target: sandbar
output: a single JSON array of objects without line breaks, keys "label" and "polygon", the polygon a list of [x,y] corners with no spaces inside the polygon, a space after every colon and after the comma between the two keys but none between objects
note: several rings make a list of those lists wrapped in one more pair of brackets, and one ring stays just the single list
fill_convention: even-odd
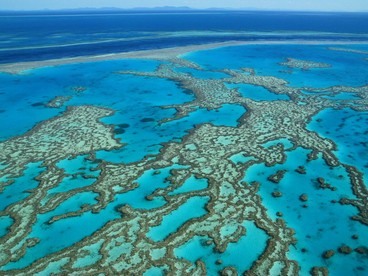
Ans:
[{"label": "sandbar", "polygon": [[45,60],[25,62],[2,64],[0,64],[0,72],[13,74],[17,74],[23,71],[33,69],[45,67],[62,65],[80,63],[103,61],[126,59],[140,59],[163,60],[169,60],[189,52],[193,52],[202,50],[206,50],[224,47],[247,45],[256,45],[287,44],[291,45],[294,44],[327,45],[343,45],[364,44],[368,44],[368,41],[353,41],[325,40],[259,40],[257,41],[231,41],[216,43],[194,45],[157,49],[126,52],[101,55],[87,56],[81,56],[69,58],[65,58]]}]

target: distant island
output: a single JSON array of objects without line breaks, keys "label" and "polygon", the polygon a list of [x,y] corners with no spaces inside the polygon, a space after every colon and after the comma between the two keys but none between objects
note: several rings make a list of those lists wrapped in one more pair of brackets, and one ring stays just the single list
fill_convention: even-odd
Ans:
[{"label": "distant island", "polygon": [[[126,12],[192,12],[212,12],[216,11],[223,12],[274,12],[297,13],[356,13],[351,11],[321,11],[305,10],[301,11],[297,10],[273,9],[261,9],[253,7],[246,7],[239,9],[237,9],[226,7],[221,8],[213,7],[202,9],[197,8],[193,8],[186,6],[161,6],[159,7],[139,7],[129,8],[107,7],[96,8],[92,7],[71,8],[65,9],[48,9],[26,10],[17,10],[3,9],[2,10],[0,6],[0,15],[5,12],[6,13],[10,12],[15,13],[81,13],[87,13]],[[368,13],[368,9],[364,11],[360,11],[357,13]]]}]

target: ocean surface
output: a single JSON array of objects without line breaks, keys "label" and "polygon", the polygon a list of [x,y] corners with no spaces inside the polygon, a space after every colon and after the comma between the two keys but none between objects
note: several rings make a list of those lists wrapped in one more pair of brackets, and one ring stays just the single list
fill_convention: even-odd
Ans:
[{"label": "ocean surface", "polygon": [[20,61],[38,60],[122,52],[180,46],[185,45],[234,40],[240,40],[253,41],[270,39],[274,40],[323,39],[355,41],[367,40],[368,26],[363,23],[368,21],[368,13],[313,13],[269,12],[181,12],[177,13],[157,12],[153,13],[141,12],[81,13],[76,12],[71,14],[55,13],[0,13],[0,57],[1,63],[8,63]]},{"label": "ocean surface", "polygon": [[[226,47],[185,53],[177,60],[126,59],[72,64],[31,69],[16,74],[0,73],[0,273],[42,275],[70,273],[161,275],[176,271],[181,274],[215,275],[232,271],[254,275],[320,275],[316,271],[338,275],[368,275],[368,208],[367,204],[368,158],[368,23],[368,13],[319,13],[202,11],[198,12],[169,12],[22,13],[0,12],[0,72],[2,64],[124,52],[237,40],[262,42],[262,44]],[[112,111],[107,116],[71,117],[81,108]],[[297,44],[297,40],[308,40],[316,44]],[[282,41],[284,44],[268,44],[267,41]]]}]

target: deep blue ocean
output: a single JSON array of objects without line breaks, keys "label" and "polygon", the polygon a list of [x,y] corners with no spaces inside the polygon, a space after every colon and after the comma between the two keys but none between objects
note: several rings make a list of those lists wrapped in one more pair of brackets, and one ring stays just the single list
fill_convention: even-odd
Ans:
[{"label": "deep blue ocean", "polygon": [[[292,12],[208,11],[199,12],[177,12],[173,13],[163,12],[127,12],[91,13],[71,12],[67,13],[55,12],[22,13],[6,12],[0,12],[0,63],[49,59],[68,57],[113,53],[178,46],[185,45],[236,40],[254,41],[259,40],[296,40],[300,39],[313,40],[340,40],[359,41],[368,39],[368,13],[314,13]],[[172,32],[177,33],[173,37]]]}]

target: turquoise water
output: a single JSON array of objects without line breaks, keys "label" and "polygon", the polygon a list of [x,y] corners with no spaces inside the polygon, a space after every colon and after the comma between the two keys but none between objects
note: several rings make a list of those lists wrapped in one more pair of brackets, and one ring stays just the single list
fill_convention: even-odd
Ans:
[{"label": "turquoise water", "polygon": [[206,189],[208,186],[208,180],[204,178],[199,179],[194,176],[192,176],[186,180],[181,186],[168,194],[169,195],[175,195],[183,193]]},{"label": "turquoise water", "polygon": [[236,154],[230,157],[230,160],[234,163],[236,164],[241,163],[245,163],[249,161],[254,160],[254,157],[252,156],[247,156],[242,153],[237,153],[239,154]]},{"label": "turquoise water", "polygon": [[[195,52],[184,55],[185,58],[197,63],[205,69],[214,70],[221,70],[225,68],[240,69],[244,67],[250,67],[255,69],[258,75],[271,76],[280,77],[288,81],[290,86],[325,87],[336,85],[345,85],[358,86],[366,84],[367,78],[367,61],[362,57],[357,59],[357,54],[326,50],[331,45],[291,45],[254,45],[231,47],[227,47],[204,51]],[[331,64],[332,68],[307,70],[293,69],[291,73],[284,71],[289,69],[279,64],[287,58],[291,58],[303,60],[307,60]],[[366,45],[361,45],[361,49],[367,49]],[[350,74],[346,74],[346,72],[354,72]]]},{"label": "turquoise water", "polygon": [[168,237],[172,233],[179,229],[183,224],[193,218],[201,217],[207,213],[204,207],[209,200],[209,197],[205,197],[193,196],[188,201],[181,205],[175,210],[169,214],[163,217],[163,219],[160,225],[151,228],[147,234],[149,238],[155,241],[161,241]]},{"label": "turquoise water", "polygon": [[168,187],[169,183],[166,179],[170,176],[170,171],[173,169],[181,169],[185,166],[175,165],[159,170],[158,169],[159,174],[155,174],[156,170],[152,169],[148,170],[141,176],[134,181],[139,184],[139,187],[131,191],[118,195],[116,201],[122,204],[129,204],[131,207],[141,209],[150,209],[157,208],[163,206],[167,202],[161,197],[155,197],[150,201],[145,198],[147,196],[152,194],[156,189]]},{"label": "turquoise water", "polygon": [[360,99],[360,98],[352,93],[339,93],[339,94],[332,96],[323,96],[323,98],[335,100],[355,100]]},{"label": "turquoise water", "polygon": [[[154,87],[148,81],[142,82],[137,78],[132,79],[128,77],[121,79],[120,75],[113,74],[113,72],[121,70],[128,70],[147,71],[154,70],[159,63],[155,61],[137,61],[114,61],[94,63],[76,64],[54,67],[48,67],[27,71],[20,75],[13,75],[0,73],[0,81],[5,89],[1,89],[1,98],[0,105],[2,124],[3,129],[0,138],[2,140],[13,136],[22,134],[33,127],[37,123],[44,120],[49,119],[60,113],[64,108],[60,109],[48,108],[43,105],[48,102],[56,96],[71,95],[75,97],[67,104],[72,105],[89,104],[100,105],[108,107],[112,106],[116,102],[122,103],[126,107],[130,107],[131,103],[127,101],[126,96],[137,96],[137,92],[130,93],[143,83],[148,85],[141,89],[156,87],[160,89],[164,88],[157,85],[161,82],[156,82]],[[72,88],[80,86],[87,87],[86,91],[80,94],[76,94]],[[162,90],[153,90],[158,91],[162,94]],[[171,90],[167,88],[164,90]]]},{"label": "turquoise water", "polygon": [[[112,162],[136,162],[148,154],[157,154],[160,148],[160,144],[183,136],[196,124],[211,122],[218,125],[236,126],[238,120],[246,110],[242,107],[235,105],[225,105],[217,111],[208,111],[204,109],[199,109],[189,115],[189,117],[174,123],[158,124],[162,119],[174,116],[175,109],[161,109],[160,106],[175,104],[191,101],[194,97],[178,87],[174,82],[162,79],[141,77],[116,74],[115,72],[128,70],[139,71],[153,71],[160,63],[156,61],[146,61],[135,60],[131,61],[115,61],[69,65],[31,70],[21,76],[0,74],[0,79],[7,88],[4,99],[0,104],[0,109],[5,110],[0,115],[5,124],[0,139],[22,134],[37,123],[55,116],[66,108],[48,108],[44,105],[56,96],[67,95],[74,97],[64,105],[96,105],[111,108],[118,111],[113,116],[101,119],[104,123],[116,125],[115,137],[127,144],[124,148],[111,152],[97,152],[97,157]],[[76,94],[72,88],[81,86],[87,88],[84,92]],[[35,101],[36,106],[32,106],[31,102],[27,101],[28,97]],[[24,98],[24,101],[16,101],[20,98]],[[34,91],[31,96],[27,91]],[[143,121],[147,118],[151,121]]]},{"label": "turquoise water", "polygon": [[56,164],[57,167],[64,170],[64,173],[68,176],[65,176],[58,186],[48,191],[49,195],[56,193],[68,192],[68,191],[92,185],[100,175],[101,170],[97,169],[99,163],[88,160],[86,155],[77,156],[77,157],[73,159],[68,159],[62,160]]},{"label": "turquoise water", "polygon": [[192,112],[188,116],[178,120],[166,123],[168,125],[177,125],[175,126],[178,130],[181,122],[187,130],[191,129],[195,125],[206,123],[211,123],[217,126],[225,126],[234,127],[238,126],[238,119],[243,116],[246,111],[245,107],[235,104],[224,104],[221,108],[214,110],[207,110],[203,108],[197,109],[196,111]]},{"label": "turquoise water", "polygon": [[[262,197],[262,201],[268,210],[268,214],[274,219],[278,218],[275,212],[282,212],[283,216],[289,226],[295,229],[298,242],[295,247],[290,247],[289,258],[297,260],[301,267],[301,275],[307,275],[312,266],[327,266],[332,275],[341,275],[338,273],[348,273],[354,268],[366,262],[366,256],[359,255],[339,257],[327,262],[321,257],[324,251],[331,249],[335,250],[343,244],[348,245],[353,248],[363,244],[368,240],[368,234],[365,226],[358,222],[349,219],[358,211],[353,206],[343,206],[337,203],[331,203],[332,199],[338,201],[341,197],[355,198],[351,190],[347,173],[342,166],[334,167],[329,167],[320,156],[317,160],[307,162],[307,155],[310,151],[300,148],[287,153],[287,159],[284,164],[268,167],[262,164],[254,165],[247,170],[244,180],[250,183],[257,181],[262,183],[259,193]],[[284,177],[278,185],[266,179],[278,170],[286,170]],[[326,182],[337,188],[336,192],[318,187],[317,177],[323,177]],[[300,166],[304,166],[307,174],[300,174],[295,171]],[[282,197],[276,199],[271,195],[275,191],[282,192]],[[308,196],[307,202],[302,202],[299,198],[303,193]],[[354,240],[350,237],[354,234],[359,235],[359,240]],[[308,207],[303,207],[306,203]]]},{"label": "turquoise water", "polygon": [[0,194],[0,211],[4,210],[10,205],[17,202],[22,200],[29,196],[30,192],[27,192],[27,190],[35,189],[39,185],[39,181],[34,178],[46,170],[40,166],[42,162],[38,162],[36,163],[32,163],[28,164],[26,169],[24,172],[23,176],[13,179],[7,179],[10,180],[15,180],[11,185],[5,186],[4,190]]},{"label": "turquoise water", "polygon": [[[6,122],[13,124],[2,133],[3,137],[18,135],[29,129],[38,122],[54,116],[64,109],[57,109],[47,108],[43,104],[51,100],[57,95],[72,95],[73,99],[65,104],[69,105],[83,105],[88,104],[108,107],[119,111],[112,120],[120,119],[122,124],[128,121],[132,124],[137,124],[139,129],[143,132],[146,125],[139,120],[152,116],[158,120],[166,117],[173,112],[160,109],[159,106],[190,101],[192,96],[185,94],[172,82],[161,79],[149,79],[116,74],[114,72],[122,70],[136,70],[149,71],[154,70],[159,63],[154,61],[114,61],[94,63],[69,65],[40,69],[31,71],[22,78],[22,82],[18,82],[13,75],[0,74],[6,82],[7,90],[11,96],[6,95],[3,103],[5,110],[2,114]],[[6,105],[14,107],[13,98],[26,98],[25,91],[36,91],[31,95],[27,95],[33,99],[39,97],[39,105],[30,107],[22,101],[15,102],[15,108],[6,109]],[[23,117],[22,109],[17,108],[18,103],[24,105],[32,115]],[[87,87],[86,91],[76,94],[72,88],[77,86]],[[151,99],[147,101],[145,96]],[[6,119],[11,117],[12,121]],[[135,103],[134,108],[131,103]],[[119,118],[120,113],[123,118]]]},{"label": "turquoise water", "polygon": [[317,132],[322,136],[333,140],[337,146],[336,156],[344,163],[357,167],[364,175],[365,180],[368,181],[368,145],[366,137],[367,137],[368,121],[368,112],[359,112],[349,108],[335,110],[333,109],[326,109],[314,116],[312,121],[308,126],[309,129]]},{"label": "turquoise water", "polygon": [[0,238],[4,236],[9,232],[9,228],[13,223],[14,222],[12,218],[8,216],[0,216]]},{"label": "turquoise water", "polygon": [[48,195],[52,195],[56,193],[63,193],[68,192],[72,190],[81,188],[89,186],[93,184],[96,180],[95,178],[87,179],[82,176],[82,175],[75,176],[77,177],[72,176],[64,177],[63,179],[58,186],[48,191]]},{"label": "turquoise water", "polygon": [[[187,116],[177,120],[160,124],[156,114],[150,114],[150,118],[156,119],[147,123],[135,122],[133,117],[130,121],[125,120],[122,122],[129,122],[130,127],[125,128],[123,134],[116,135],[117,139],[121,137],[122,142],[128,144],[120,149],[112,151],[101,151],[97,152],[96,157],[110,162],[119,163],[124,162],[128,163],[138,161],[144,158],[148,154],[157,154],[161,148],[161,143],[176,140],[180,140],[191,129],[196,125],[204,123],[211,123],[215,125],[220,125],[236,127],[238,124],[237,120],[247,111],[243,106],[232,104],[225,104],[217,110],[207,110],[203,108],[199,108],[192,112]],[[104,123],[117,124],[116,118],[120,115],[116,115],[108,119],[103,119]],[[174,116],[172,112],[168,117]]]},{"label": "turquoise water", "polygon": [[[194,264],[198,259],[205,263],[208,275],[215,275],[222,269],[227,266],[233,266],[237,268],[238,273],[242,273],[249,269],[254,261],[258,258],[265,248],[268,237],[263,230],[258,229],[253,223],[248,221],[242,224],[246,230],[246,234],[240,237],[239,241],[235,243],[229,243],[224,253],[220,253],[214,252],[214,245],[205,245],[206,241],[211,240],[207,237],[196,236],[180,247],[174,250],[174,254],[178,257],[188,260]],[[216,264],[216,260],[221,260],[223,264]]]},{"label": "turquoise water", "polygon": [[226,84],[226,86],[230,89],[238,89],[241,95],[246,98],[249,98],[256,101],[265,101],[284,100],[290,100],[289,96],[285,95],[279,95],[271,92],[261,86],[257,86],[248,84]]},{"label": "turquoise water", "polygon": [[287,139],[283,138],[283,139],[272,140],[265,143],[266,144],[261,145],[266,148],[271,148],[269,147],[276,146],[277,144],[281,144],[283,145],[285,150],[289,149],[293,147],[293,143],[292,143]]},{"label": "turquoise water", "polygon": [[97,170],[98,163],[94,162],[90,161],[92,160],[87,159],[88,155],[81,155],[83,156],[78,156],[73,159],[67,159],[59,161],[59,162],[55,165],[61,169],[63,169],[65,174],[87,174],[92,176],[96,176],[99,175],[100,170]]},{"label": "turquoise water", "polygon": [[160,276],[165,275],[165,273],[163,269],[157,267],[153,267],[149,269],[142,275],[147,276]]}]

